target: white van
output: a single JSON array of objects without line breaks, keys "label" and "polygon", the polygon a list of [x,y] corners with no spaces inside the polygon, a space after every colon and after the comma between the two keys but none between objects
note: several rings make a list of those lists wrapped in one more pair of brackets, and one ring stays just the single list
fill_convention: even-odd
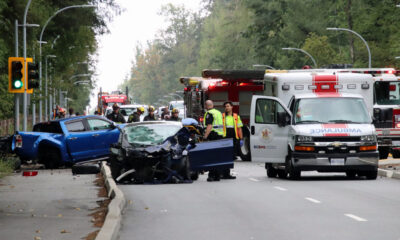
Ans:
[{"label": "white van", "polygon": [[349,177],[360,176],[365,176],[369,179],[376,179],[378,162],[377,140],[371,116],[372,106],[366,106],[364,97],[372,97],[372,78],[365,75],[347,73],[343,75],[341,74],[293,73],[267,74],[264,79],[270,83],[265,96],[253,96],[251,104],[250,121],[250,148],[252,161],[265,163],[268,176],[288,177],[295,179],[301,177],[301,171],[307,171],[316,170],[322,172],[345,172]]}]

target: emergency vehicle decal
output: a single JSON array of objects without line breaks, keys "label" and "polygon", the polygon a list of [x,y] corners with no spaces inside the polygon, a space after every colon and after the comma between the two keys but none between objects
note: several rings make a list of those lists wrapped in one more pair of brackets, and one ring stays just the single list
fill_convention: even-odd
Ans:
[{"label": "emergency vehicle decal", "polygon": [[261,131],[261,136],[263,140],[268,142],[272,140],[273,136],[272,131],[270,129],[266,128]]},{"label": "emergency vehicle decal", "polygon": [[338,82],[338,78],[337,75],[313,75],[313,85],[317,87],[314,89],[313,90],[314,93],[333,93],[338,92],[338,89],[335,88],[335,84],[336,86]]},{"label": "emergency vehicle decal", "polygon": [[311,129],[310,134],[318,134],[320,135],[333,137],[334,136],[349,136],[352,134],[361,134],[362,132],[360,128],[353,127],[349,128],[347,124],[321,124],[321,128],[317,128]]}]

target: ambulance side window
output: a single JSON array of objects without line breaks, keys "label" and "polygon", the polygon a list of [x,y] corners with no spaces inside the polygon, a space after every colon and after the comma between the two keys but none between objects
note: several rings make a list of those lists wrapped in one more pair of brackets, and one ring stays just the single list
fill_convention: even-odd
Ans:
[{"label": "ambulance side window", "polygon": [[255,123],[268,124],[277,124],[277,118],[278,112],[285,112],[284,108],[280,105],[277,101],[269,99],[258,99],[256,103]]}]

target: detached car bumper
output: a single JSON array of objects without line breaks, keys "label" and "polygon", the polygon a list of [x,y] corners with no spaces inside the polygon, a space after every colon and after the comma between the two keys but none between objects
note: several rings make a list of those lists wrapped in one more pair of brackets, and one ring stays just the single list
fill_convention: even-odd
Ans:
[{"label": "detached car bumper", "polygon": [[362,171],[367,171],[376,170],[378,166],[379,156],[378,150],[374,152],[364,152],[352,154],[341,154],[337,153],[333,154],[323,154],[313,153],[293,152],[292,155],[292,163],[295,168],[299,170],[312,170],[332,172],[355,170]]}]

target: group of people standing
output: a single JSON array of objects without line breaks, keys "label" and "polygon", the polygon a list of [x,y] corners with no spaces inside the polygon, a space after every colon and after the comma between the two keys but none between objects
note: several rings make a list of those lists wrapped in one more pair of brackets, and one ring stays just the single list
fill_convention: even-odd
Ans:
[{"label": "group of people standing", "polygon": [[[106,117],[110,120],[117,122],[124,123],[129,122],[127,123],[136,122],[140,122],[140,116],[144,114],[145,110],[144,107],[137,107],[136,111],[130,115],[129,114],[128,121],[126,121],[124,117],[119,111],[120,107],[116,104],[114,104],[113,107],[113,111],[109,114]],[[153,121],[162,120],[177,121],[181,121],[181,118],[178,117],[179,113],[179,109],[173,109],[172,111],[172,115],[167,117],[167,115],[163,113],[165,115],[162,115],[160,120],[155,114],[155,109],[153,106],[149,106],[148,109],[148,115],[144,117],[143,121]]]},{"label": "group of people standing", "polygon": [[[243,124],[241,120],[239,115],[233,112],[233,103],[230,101],[225,102],[223,105],[225,109],[225,113],[222,113],[218,110],[214,108],[214,104],[211,100],[207,100],[205,103],[206,112],[203,119],[203,124],[206,129],[202,139],[207,140],[216,140],[224,138],[232,138],[234,147],[234,156],[237,156],[239,152],[239,148],[243,145],[243,135],[242,130]],[[218,181],[222,178],[223,179],[234,179],[237,177],[230,175],[230,169],[227,169],[222,172],[218,170],[210,170],[208,176],[207,181]]]}]

